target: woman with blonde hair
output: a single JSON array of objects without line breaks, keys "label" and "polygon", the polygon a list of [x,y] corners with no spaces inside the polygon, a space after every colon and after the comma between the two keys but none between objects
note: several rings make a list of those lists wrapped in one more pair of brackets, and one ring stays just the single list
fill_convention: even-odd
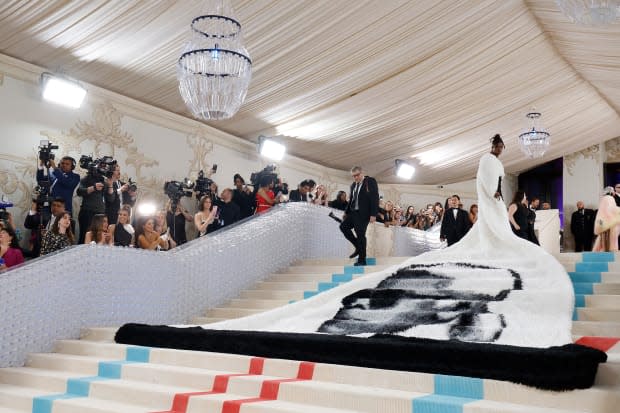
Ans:
[{"label": "woman with blonde hair", "polygon": [[109,229],[114,245],[117,246],[134,247],[134,238],[135,230],[130,223],[131,209],[128,205],[123,205],[118,214],[118,223],[110,225]]}]

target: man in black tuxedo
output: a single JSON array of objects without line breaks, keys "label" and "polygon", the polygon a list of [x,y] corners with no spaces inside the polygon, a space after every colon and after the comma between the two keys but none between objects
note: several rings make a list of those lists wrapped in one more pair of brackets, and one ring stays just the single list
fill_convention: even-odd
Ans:
[{"label": "man in black tuxedo", "polygon": [[592,251],[593,232],[594,230],[595,212],[591,209],[585,209],[583,201],[577,201],[577,210],[572,214],[571,221],[571,231],[575,240],[575,252]]},{"label": "man in black tuxedo", "polygon": [[449,199],[449,208],[444,214],[441,226],[440,235],[441,240],[447,240],[448,246],[450,246],[456,243],[468,232],[470,225],[468,214],[465,210],[458,208],[458,203],[459,201],[458,196],[454,195]]},{"label": "man in black tuxedo", "polygon": [[[379,195],[377,181],[373,177],[364,176],[361,167],[356,166],[351,169],[351,173],[354,180],[350,189],[350,201],[345,212],[340,228],[346,239],[350,241],[356,249],[350,258],[358,256],[358,260],[354,265],[359,266],[366,265],[366,231],[367,227],[370,222],[375,222],[379,206]],[[352,230],[356,230],[354,235]]]},{"label": "man in black tuxedo", "polygon": [[308,194],[310,190],[310,184],[306,179],[298,185],[298,189],[292,190],[289,194],[289,202],[308,202]]}]

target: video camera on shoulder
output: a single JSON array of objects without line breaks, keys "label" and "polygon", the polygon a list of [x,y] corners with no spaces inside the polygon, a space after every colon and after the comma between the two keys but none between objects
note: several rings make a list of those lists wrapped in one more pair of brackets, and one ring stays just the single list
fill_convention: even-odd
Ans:
[{"label": "video camera on shoulder", "polygon": [[[211,185],[215,182],[205,175],[203,170],[200,170],[196,179],[195,184],[193,189],[195,193],[197,199],[201,199],[204,196],[208,196],[212,197]],[[217,164],[214,164],[211,170],[211,174],[216,173],[217,169]]]},{"label": "video camera on shoulder", "polygon": [[266,166],[263,170],[251,174],[250,179],[251,183],[254,188],[254,192],[257,192],[260,186],[260,182],[264,179],[268,179],[271,183],[272,181],[274,187],[273,190],[276,194],[280,193],[286,196],[289,192],[288,184],[282,182],[278,175],[277,168],[276,164],[271,164]]},{"label": "video camera on shoulder", "polygon": [[47,140],[41,140],[39,146],[38,151],[39,160],[43,162],[46,167],[49,167],[49,161],[55,159],[55,154],[51,151],[59,149],[59,145],[54,145],[51,141]]},{"label": "video camera on shoulder", "polygon": [[173,212],[176,208],[176,206],[181,198],[185,196],[190,197],[192,196],[192,189],[194,188],[194,184],[186,178],[184,181],[169,181],[165,182],[164,187],[164,192],[169,198],[172,204]]},{"label": "video camera on shoulder", "polygon": [[82,155],[79,160],[79,164],[81,168],[87,170],[89,175],[93,176],[97,180],[103,182],[105,178],[111,178],[114,172],[117,162],[113,157],[109,156],[105,156],[97,159],[93,159],[92,156],[86,155]]}]

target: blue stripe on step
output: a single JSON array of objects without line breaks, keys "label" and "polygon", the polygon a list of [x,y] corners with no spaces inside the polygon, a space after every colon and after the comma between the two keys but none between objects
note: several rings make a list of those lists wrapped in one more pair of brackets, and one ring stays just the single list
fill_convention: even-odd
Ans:
[{"label": "blue stripe on step", "polygon": [[304,291],[303,294],[304,299],[307,299],[312,297],[318,294],[318,292],[316,291]]},{"label": "blue stripe on step", "polygon": [[70,399],[79,397],[83,397],[82,396],[63,393],[65,394],[55,394],[44,396],[38,396],[33,398],[32,407],[32,413],[52,413],[53,401],[61,399]]},{"label": "blue stripe on step", "polygon": [[600,283],[602,278],[600,272],[569,272],[569,277],[573,283]]},{"label": "blue stripe on step", "polygon": [[575,272],[608,272],[608,262],[582,262],[575,264]]},{"label": "blue stripe on step", "polygon": [[435,394],[434,394],[413,399],[412,404],[412,413],[463,413],[463,406],[468,403],[474,402],[480,399],[459,397]]},{"label": "blue stripe on step", "polygon": [[353,278],[353,274],[332,274],[332,282],[339,282],[337,283],[347,282],[351,281]]},{"label": "blue stripe on step", "polygon": [[484,395],[483,380],[478,378],[462,377],[436,374],[434,378],[435,389],[433,393],[445,395],[476,399],[483,399]]},{"label": "blue stripe on step", "polygon": [[575,307],[584,307],[586,306],[585,299],[585,295],[583,294],[575,294]]},{"label": "blue stripe on step", "polygon": [[593,294],[593,284],[591,283],[579,283],[573,282],[573,286],[575,294],[582,294],[589,295]]},{"label": "blue stripe on step", "polygon": [[615,262],[615,254],[612,252],[583,252],[582,255],[582,262]]},{"label": "blue stripe on step", "polygon": [[126,361],[139,362],[144,363],[148,363],[150,360],[150,347],[134,346],[128,346],[126,349]]},{"label": "blue stripe on step", "polygon": [[376,265],[376,258],[367,258],[366,261],[368,266]]},{"label": "blue stripe on step", "polygon": [[318,287],[318,292],[322,292],[336,287],[340,284],[332,282],[319,282]]},{"label": "blue stripe on step", "polygon": [[56,400],[69,399],[81,397],[88,397],[90,392],[90,385],[92,382],[112,379],[121,379],[122,365],[130,363],[148,363],[150,360],[150,348],[138,346],[127,346],[125,360],[109,361],[102,361],[98,363],[98,376],[68,378],[66,385],[66,392],[62,394],[54,394],[34,397],[32,404],[32,413],[52,413],[54,401]]},{"label": "blue stripe on step", "polygon": [[344,274],[363,274],[365,271],[363,266],[345,266],[344,269]]}]

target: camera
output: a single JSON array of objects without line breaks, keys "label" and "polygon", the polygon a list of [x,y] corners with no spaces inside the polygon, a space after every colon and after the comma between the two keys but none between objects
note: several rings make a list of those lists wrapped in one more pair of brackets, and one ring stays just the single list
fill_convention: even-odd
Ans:
[{"label": "camera", "polygon": [[128,185],[128,190],[133,192],[137,192],[137,186],[136,182],[131,179],[133,178],[129,178],[127,183]]},{"label": "camera", "polygon": [[273,190],[276,194],[280,193],[286,196],[289,192],[288,185],[287,183],[282,183],[278,176],[277,167],[274,163],[266,166],[263,170],[251,174],[250,180],[255,192],[259,189],[260,183],[264,176],[272,182],[274,186]]},{"label": "camera", "polygon": [[201,199],[205,195],[211,196],[211,185],[213,184],[213,180],[205,176],[203,170],[200,170],[194,184],[193,189],[195,193],[197,199]]},{"label": "camera", "polygon": [[171,202],[172,211],[175,211],[179,201],[183,196],[191,197],[194,184],[186,178],[184,182],[178,181],[169,181],[165,182],[164,187],[164,192],[169,198]]},{"label": "camera", "polygon": [[45,166],[49,167],[49,161],[54,160],[55,156],[51,151],[56,150],[60,147],[57,145],[53,145],[52,141],[46,140],[41,140],[40,142],[38,156],[39,156],[39,160],[43,162]]},{"label": "camera", "polygon": [[103,182],[104,178],[111,178],[114,172],[117,162],[110,156],[105,156],[98,159],[93,159],[92,156],[86,155],[82,155],[79,160],[79,164],[81,168],[87,170],[89,174],[96,178],[99,181]]}]

